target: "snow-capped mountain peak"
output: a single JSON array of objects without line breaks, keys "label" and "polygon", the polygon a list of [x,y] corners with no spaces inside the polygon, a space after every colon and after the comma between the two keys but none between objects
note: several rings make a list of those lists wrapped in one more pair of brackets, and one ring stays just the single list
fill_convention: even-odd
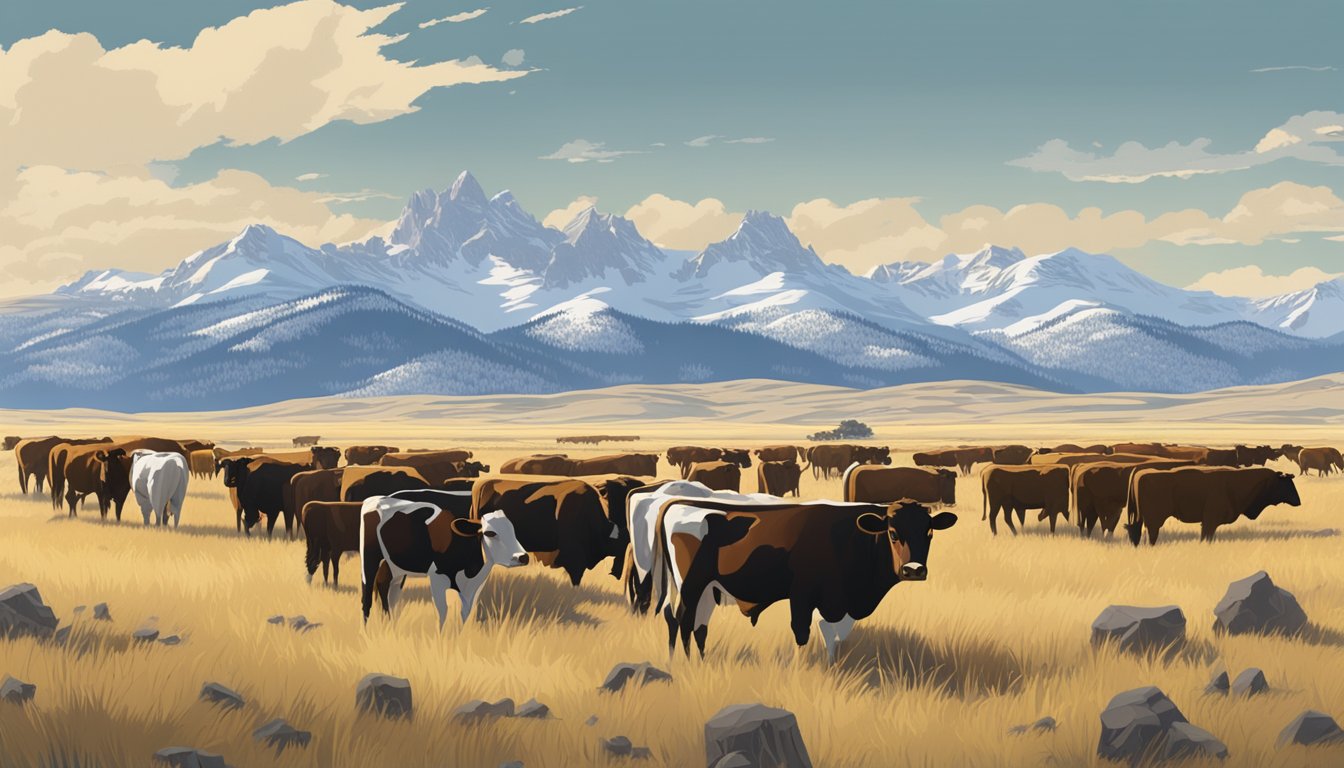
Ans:
[{"label": "snow-capped mountain peak", "polygon": [[595,278],[610,278],[619,275],[626,285],[645,282],[666,257],[664,253],[641,235],[632,222],[618,215],[602,213],[590,205],[574,217],[563,229],[563,241],[554,246],[543,276],[543,285],[548,288],[564,288]]},{"label": "snow-capped mountain peak", "polygon": [[709,245],[683,268],[682,277],[705,277],[723,268],[733,271],[734,276],[759,278],[778,272],[801,273],[826,268],[812,248],[803,246],[782,218],[764,211],[751,210],[746,213],[737,230],[726,239]]},{"label": "snow-capped mountain peak", "polygon": [[448,192],[448,197],[451,201],[466,205],[471,205],[482,208],[488,203],[487,199],[483,189],[473,175],[468,171],[464,170],[458,176]]},{"label": "snow-capped mountain peak", "polygon": [[1344,332],[1344,275],[1304,290],[1255,301],[1253,319],[1262,324],[1285,331],[1315,337],[1330,336]]}]

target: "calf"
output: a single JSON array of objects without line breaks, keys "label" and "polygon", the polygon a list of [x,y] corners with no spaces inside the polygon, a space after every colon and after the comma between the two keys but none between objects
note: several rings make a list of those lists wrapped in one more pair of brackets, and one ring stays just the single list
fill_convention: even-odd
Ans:
[{"label": "calf", "polygon": [[795,459],[786,460],[762,460],[758,465],[757,470],[758,492],[781,497],[791,494],[796,497],[800,495],[800,482],[802,468]]},{"label": "calf", "polygon": [[131,454],[130,485],[141,511],[145,526],[149,526],[151,514],[155,517],[155,525],[167,525],[168,515],[172,516],[174,528],[178,527],[183,503],[186,495],[190,475],[186,459],[177,452],[157,452],[146,450],[136,450]]},{"label": "calf", "polygon": [[362,502],[318,501],[309,501],[300,509],[306,541],[305,559],[306,579],[311,584],[319,562],[322,568],[324,584],[328,582],[328,574],[330,569],[332,586],[339,587],[339,560],[345,552],[360,552],[360,521]]},{"label": "calf", "polygon": [[720,490],[736,492],[740,491],[741,470],[738,465],[725,461],[712,461],[692,464],[686,479],[692,482],[698,482],[713,490]]}]

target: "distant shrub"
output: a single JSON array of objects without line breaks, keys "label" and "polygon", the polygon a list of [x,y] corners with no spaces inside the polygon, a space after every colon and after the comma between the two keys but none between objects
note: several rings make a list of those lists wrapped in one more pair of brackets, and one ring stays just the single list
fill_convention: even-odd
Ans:
[{"label": "distant shrub", "polygon": [[850,419],[842,421],[834,430],[822,431],[808,435],[807,439],[811,441],[824,441],[870,439],[874,434],[872,429],[862,422]]}]

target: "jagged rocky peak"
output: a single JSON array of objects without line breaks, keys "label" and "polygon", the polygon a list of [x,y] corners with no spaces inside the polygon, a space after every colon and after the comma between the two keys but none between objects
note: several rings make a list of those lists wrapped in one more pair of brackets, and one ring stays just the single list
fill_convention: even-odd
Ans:
[{"label": "jagged rocky peak", "polygon": [[726,239],[709,245],[693,260],[686,265],[686,276],[704,277],[721,264],[743,264],[761,276],[776,272],[797,273],[825,267],[812,248],[803,246],[782,218],[765,211],[752,210],[747,212],[737,230]]},{"label": "jagged rocky peak", "polygon": [[567,287],[591,278],[620,276],[627,285],[644,282],[650,277],[665,257],[662,251],[642,236],[631,221],[615,214],[603,213],[591,206],[578,213],[564,228],[562,241],[552,249],[551,258],[545,270],[544,283],[547,287]]}]

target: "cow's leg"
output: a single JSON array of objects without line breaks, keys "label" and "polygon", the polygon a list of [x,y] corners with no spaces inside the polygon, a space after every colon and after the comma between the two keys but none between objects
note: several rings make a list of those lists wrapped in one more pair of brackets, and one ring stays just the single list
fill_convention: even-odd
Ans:
[{"label": "cow's leg", "polygon": [[66,493],[66,501],[69,509],[68,516],[73,517],[77,517],[76,506],[77,492],[71,487]]},{"label": "cow's leg", "polygon": [[805,601],[797,597],[791,597],[790,600],[791,622],[790,622],[797,646],[802,647],[806,645],[810,638],[810,629],[812,621],[812,611]]},{"label": "cow's leg", "polygon": [[703,660],[709,620],[718,601],[719,588],[702,589],[696,601],[694,613],[685,610],[690,604],[683,599],[682,638],[686,653],[689,658],[689,644],[690,636],[694,635],[701,660]]},{"label": "cow's leg", "polygon": [[1201,523],[1201,541],[1213,542],[1218,525],[1216,522],[1212,522],[1207,519]]},{"label": "cow's leg", "polygon": [[389,570],[390,580],[386,591],[385,608],[388,613],[394,615],[397,607],[402,589],[405,581],[404,577],[399,578],[391,575]]},{"label": "cow's leg", "polygon": [[279,516],[276,512],[270,511],[266,511],[267,525],[267,534],[268,538],[272,537],[275,525]]},{"label": "cow's leg", "polygon": [[372,598],[380,567],[383,563],[380,557],[361,551],[361,608],[365,624],[372,606]]},{"label": "cow's leg", "polygon": [[288,539],[293,539],[294,535],[293,524],[294,520],[294,516],[291,510],[287,508],[285,508],[282,513],[283,515],[286,534]]},{"label": "cow's leg", "polygon": [[836,622],[829,622],[822,618],[818,612],[817,618],[818,627],[826,647],[828,662],[831,666],[835,663],[840,645],[846,640],[853,628],[855,621],[852,617],[846,615]]},{"label": "cow's leg", "polygon": [[1058,515],[1053,509],[1048,512],[1050,530],[1052,534],[1056,532],[1056,527],[1057,523]]},{"label": "cow's leg", "polygon": [[1005,505],[1003,509],[1004,513],[1004,520],[1013,534],[1017,535],[1018,532],[1013,519],[1015,508],[1010,505]]},{"label": "cow's leg", "polygon": [[679,622],[670,603],[663,606],[662,614],[668,629],[668,638],[669,660],[673,658],[675,651]]},{"label": "cow's leg", "polygon": [[[343,553],[334,551],[329,546],[328,559],[331,564],[332,578],[332,584],[333,588],[339,588],[339,573],[340,561]],[[324,583],[326,579],[326,571],[324,567]]]},{"label": "cow's leg", "polygon": [[1000,508],[997,503],[991,503],[989,507],[988,517],[992,535],[997,535],[997,520]]},{"label": "cow's leg", "polygon": [[1150,545],[1155,545],[1158,539],[1160,530],[1160,525],[1150,524],[1148,527],[1148,540]]},{"label": "cow's leg", "polygon": [[448,611],[447,594],[451,586],[451,579],[447,574],[429,573],[429,588],[434,605],[438,614],[439,630],[442,631],[445,623]]}]

